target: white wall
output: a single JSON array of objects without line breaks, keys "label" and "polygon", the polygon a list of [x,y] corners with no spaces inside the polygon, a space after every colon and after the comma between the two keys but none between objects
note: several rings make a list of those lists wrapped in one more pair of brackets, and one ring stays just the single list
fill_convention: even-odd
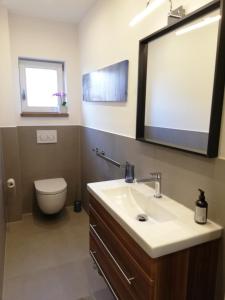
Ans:
[{"label": "white wall", "polygon": [[[11,14],[9,17],[9,23],[11,47],[11,54],[13,70],[13,105],[16,117],[16,125],[72,125],[80,123],[80,80],[77,38],[76,27],[74,24],[69,24],[61,22],[48,21],[36,18],[23,17]],[[18,56],[60,61],[64,61],[66,68],[67,89],[68,93],[69,118],[28,118],[20,117],[21,108],[19,88],[18,65]]]},{"label": "white wall", "polygon": [[[128,101],[126,104],[110,104],[82,103],[81,112],[81,123],[85,126],[116,133],[127,136],[135,137],[136,117],[137,90],[138,60],[138,46],[139,40],[166,25],[169,6],[169,1],[165,1],[165,4],[158,9],[141,23],[131,29],[128,25],[129,21],[146,6],[146,0],[112,0],[108,1],[102,0],[98,0],[96,4],[89,12],[80,24],[78,29],[81,66],[81,74],[89,72],[125,59],[129,59],[130,63],[129,72],[129,78]],[[189,12],[205,4],[210,1],[204,0],[189,0],[183,1],[174,1],[174,7],[183,3],[188,13]],[[225,121],[223,121],[223,128],[221,136],[220,156],[225,158],[225,137],[223,137],[225,130]]]},{"label": "white wall", "polygon": [[11,126],[15,125],[15,115],[13,98],[12,93],[12,72],[11,68],[10,45],[9,35],[8,20],[8,13],[5,8],[0,6],[0,126]]}]

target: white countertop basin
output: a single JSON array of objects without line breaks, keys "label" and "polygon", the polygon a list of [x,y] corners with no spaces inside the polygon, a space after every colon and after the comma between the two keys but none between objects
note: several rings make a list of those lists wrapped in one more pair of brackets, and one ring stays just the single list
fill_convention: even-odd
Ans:
[{"label": "white countertop basin", "polygon": [[[220,238],[222,233],[222,227],[219,225],[209,220],[206,225],[199,225],[194,222],[194,212],[175,201],[163,195],[163,198],[154,198],[154,189],[143,183],[127,183],[123,180],[119,180],[107,181],[87,184],[88,190],[130,235],[153,259],[167,254],[175,252],[212,240]],[[138,215],[143,215],[147,218],[147,222],[141,222],[137,219]]]},{"label": "white countertop basin", "polygon": [[138,219],[138,215],[142,215],[146,216],[149,225],[154,224],[165,222],[175,219],[175,216],[172,214],[161,205],[160,206],[160,201],[157,201],[153,194],[151,188],[149,194],[145,194],[132,186],[128,185],[121,187],[117,187],[105,189],[102,190],[103,194],[108,197],[110,202],[120,211],[121,216],[126,215],[132,219]]}]

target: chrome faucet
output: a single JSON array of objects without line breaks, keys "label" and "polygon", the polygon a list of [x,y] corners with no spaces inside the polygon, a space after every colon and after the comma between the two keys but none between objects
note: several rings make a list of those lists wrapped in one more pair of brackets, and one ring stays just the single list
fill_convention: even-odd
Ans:
[{"label": "chrome faucet", "polygon": [[137,184],[139,182],[146,183],[151,182],[155,182],[155,192],[154,197],[156,198],[160,198],[162,197],[161,192],[161,182],[162,176],[160,172],[153,172],[155,173],[150,173],[150,177],[148,178],[136,179]]}]

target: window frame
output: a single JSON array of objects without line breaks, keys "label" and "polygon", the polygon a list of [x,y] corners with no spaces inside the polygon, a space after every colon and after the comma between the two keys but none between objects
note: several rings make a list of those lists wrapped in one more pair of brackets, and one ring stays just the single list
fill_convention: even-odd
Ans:
[{"label": "window frame", "polygon": [[19,76],[20,92],[21,108],[21,112],[24,113],[60,113],[61,111],[61,103],[59,97],[58,99],[58,103],[57,107],[52,107],[32,106],[28,106],[27,99],[26,73],[26,68],[45,69],[53,70],[57,71],[57,80],[58,90],[55,92],[65,92],[65,85],[64,66],[64,62],[58,61],[43,60],[27,58],[19,57],[18,61],[19,69]]}]

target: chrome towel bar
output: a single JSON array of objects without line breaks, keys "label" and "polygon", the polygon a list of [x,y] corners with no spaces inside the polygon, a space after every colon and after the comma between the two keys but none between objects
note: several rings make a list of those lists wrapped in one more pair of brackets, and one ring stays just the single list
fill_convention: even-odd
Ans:
[{"label": "chrome towel bar", "polygon": [[120,168],[122,165],[118,162],[106,156],[104,151],[99,151],[99,149],[97,148],[92,150],[97,153],[96,154],[96,155],[101,158]]}]

